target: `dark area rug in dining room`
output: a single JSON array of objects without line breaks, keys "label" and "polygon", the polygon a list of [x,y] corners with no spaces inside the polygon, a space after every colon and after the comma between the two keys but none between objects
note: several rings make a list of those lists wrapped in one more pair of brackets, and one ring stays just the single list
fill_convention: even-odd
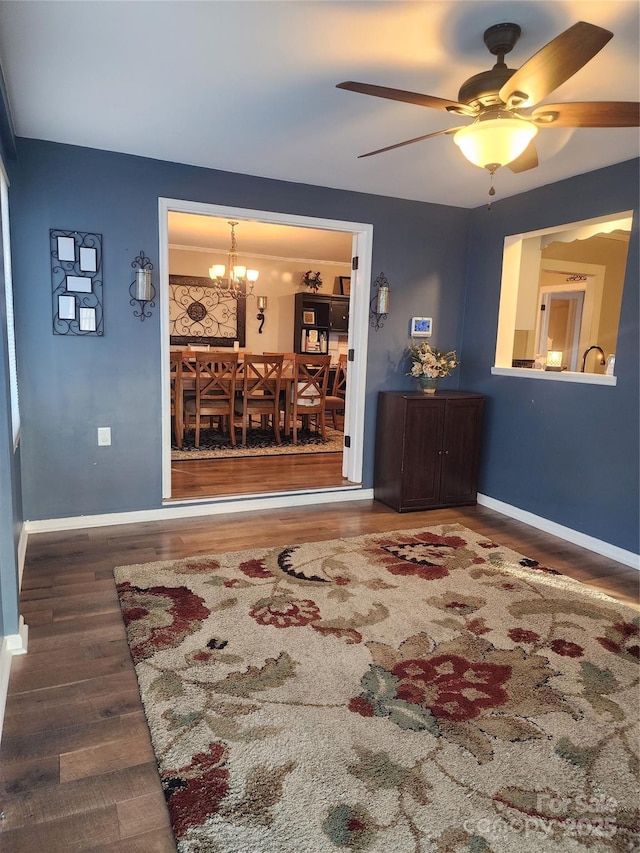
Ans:
[{"label": "dark area rug in dining room", "polygon": [[323,442],[321,435],[314,430],[298,429],[297,444],[294,448],[291,436],[282,435],[281,445],[276,444],[272,430],[253,429],[247,431],[246,445],[241,445],[241,432],[236,430],[236,447],[232,446],[227,433],[214,428],[202,429],[200,435],[200,448],[195,448],[195,431],[191,430],[185,432],[182,450],[172,443],[172,453],[174,461],[196,456],[200,453],[210,451],[245,451],[252,451],[256,454],[265,453],[278,453],[320,451],[326,452],[342,450],[343,434],[339,431],[327,428],[328,442]]}]

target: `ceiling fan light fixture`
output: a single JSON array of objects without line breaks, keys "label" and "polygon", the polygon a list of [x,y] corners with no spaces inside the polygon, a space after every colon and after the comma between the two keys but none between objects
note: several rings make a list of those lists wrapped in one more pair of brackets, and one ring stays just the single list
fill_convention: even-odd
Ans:
[{"label": "ceiling fan light fixture", "polygon": [[482,168],[488,168],[492,171],[513,161],[521,155],[538,132],[537,127],[532,123],[508,114],[503,117],[478,119],[472,124],[457,131],[453,138],[465,157],[472,163]]}]

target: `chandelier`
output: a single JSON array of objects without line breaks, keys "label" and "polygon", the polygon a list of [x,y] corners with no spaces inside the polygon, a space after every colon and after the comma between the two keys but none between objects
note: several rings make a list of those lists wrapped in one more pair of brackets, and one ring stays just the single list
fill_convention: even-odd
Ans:
[{"label": "chandelier", "polygon": [[235,232],[235,226],[239,223],[235,221],[227,221],[231,228],[231,246],[228,256],[228,275],[225,279],[227,267],[223,264],[212,265],[209,269],[209,275],[213,282],[213,289],[221,296],[227,298],[241,299],[253,295],[253,287],[259,276],[259,272],[238,264],[237,246]]}]

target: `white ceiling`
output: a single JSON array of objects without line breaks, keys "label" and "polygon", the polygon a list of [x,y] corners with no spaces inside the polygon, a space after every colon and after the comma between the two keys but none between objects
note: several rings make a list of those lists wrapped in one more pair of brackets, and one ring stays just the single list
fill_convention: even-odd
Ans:
[{"label": "white ceiling", "polygon": [[[481,36],[488,26],[510,19],[522,27],[522,37],[507,62],[517,68],[539,48],[580,19],[611,29],[615,36],[595,58],[553,93],[546,101],[639,100],[639,4],[634,0],[566,0],[506,2],[502,0],[365,1],[200,0],[130,0],[123,2],[48,0],[12,0],[0,3],[0,53],[17,135],[292,181],[466,207],[482,205],[488,196],[489,174],[465,161],[450,136],[442,136],[359,161],[363,152],[459,124],[459,118],[432,109],[336,90],[336,82],[353,80],[406,89],[455,100],[461,83],[471,75],[490,68],[494,62]],[[537,139],[541,166],[519,175],[502,168],[496,176],[497,199],[638,156],[638,130],[626,129],[543,129]]]},{"label": "white ceiling", "polygon": [[[294,226],[286,226],[252,220],[237,221],[235,228],[238,255],[241,263],[253,258],[285,259],[289,261],[298,260],[308,263],[314,262],[350,264],[352,255],[352,233],[323,230]],[[205,250],[228,253],[231,245],[231,230],[228,217],[224,218],[170,211],[168,217],[168,229],[170,248]]]}]

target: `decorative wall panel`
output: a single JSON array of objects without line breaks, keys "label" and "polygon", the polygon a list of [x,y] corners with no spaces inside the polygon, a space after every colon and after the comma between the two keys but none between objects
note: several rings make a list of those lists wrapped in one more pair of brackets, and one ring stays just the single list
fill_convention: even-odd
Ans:
[{"label": "decorative wall panel", "polygon": [[169,301],[170,341],[171,345],[203,344],[219,347],[232,347],[236,339],[241,347],[245,347],[246,319],[246,299],[221,296],[211,285],[211,281],[204,277],[169,275]]},{"label": "decorative wall panel", "polygon": [[57,335],[100,336],[104,334],[103,323],[102,234],[52,229],[50,233],[53,333]]}]

